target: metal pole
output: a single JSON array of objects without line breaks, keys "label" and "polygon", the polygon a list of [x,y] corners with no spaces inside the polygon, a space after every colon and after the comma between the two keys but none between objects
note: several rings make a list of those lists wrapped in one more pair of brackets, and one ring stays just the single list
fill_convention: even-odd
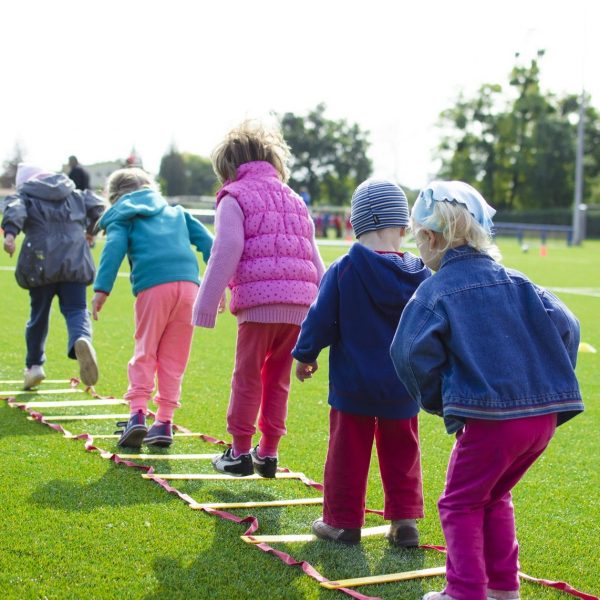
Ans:
[{"label": "metal pole", "polygon": [[580,245],[584,237],[583,226],[583,220],[585,217],[585,212],[582,208],[583,192],[583,167],[584,145],[585,107],[585,91],[582,90],[580,102],[579,113],[575,173],[575,191],[573,207],[573,218],[572,222],[573,230],[573,237],[572,241],[573,245]]}]

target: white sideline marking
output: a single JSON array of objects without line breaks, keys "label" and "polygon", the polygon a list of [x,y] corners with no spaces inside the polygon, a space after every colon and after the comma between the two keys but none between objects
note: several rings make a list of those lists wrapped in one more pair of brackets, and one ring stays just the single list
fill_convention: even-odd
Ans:
[{"label": "white sideline marking", "polygon": [[600,288],[594,288],[572,287],[549,287],[548,289],[553,292],[569,294],[587,296],[592,297],[596,297],[600,298]]}]

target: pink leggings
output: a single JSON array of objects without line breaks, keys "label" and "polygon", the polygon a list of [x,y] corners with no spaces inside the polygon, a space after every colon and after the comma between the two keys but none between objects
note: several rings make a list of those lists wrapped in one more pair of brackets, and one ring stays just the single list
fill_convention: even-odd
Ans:
[{"label": "pink leggings", "polygon": [[255,423],[258,415],[258,426],[262,434],[258,450],[262,456],[276,456],[280,439],[286,432],[285,424],[290,383],[290,375],[293,358],[291,354],[300,330],[299,326],[290,324],[245,322],[239,325],[237,339],[235,363],[232,381],[230,401],[227,416],[228,432],[233,436],[233,449],[236,454],[248,453],[252,446],[252,437],[256,431]]},{"label": "pink leggings", "polygon": [[447,544],[447,582],[446,593],[457,600],[487,600],[486,588],[509,591],[519,590],[518,569],[518,546],[516,538],[511,490],[545,449],[554,433],[556,425],[556,414],[503,421],[468,419],[463,431],[459,432],[449,461],[445,489],[438,503],[442,526]]},{"label": "pink leggings", "polygon": [[189,357],[193,333],[192,310],[198,288],[197,284],[187,281],[181,281],[158,285],[140,292],[135,301],[135,346],[134,355],[128,364],[129,387],[124,397],[130,402],[131,413],[140,410],[146,413],[149,400],[157,382],[158,392],[154,399],[157,406],[157,419],[163,421],[172,421],[175,408],[180,406],[181,383]]},{"label": "pink leggings", "polygon": [[360,528],[364,523],[364,516],[368,477],[373,441],[375,439],[381,476],[385,495],[384,518],[389,520],[423,518],[423,499],[418,430],[418,417],[403,419],[391,419],[352,414],[331,408],[329,445],[324,474],[324,498],[323,521],[336,528]]}]

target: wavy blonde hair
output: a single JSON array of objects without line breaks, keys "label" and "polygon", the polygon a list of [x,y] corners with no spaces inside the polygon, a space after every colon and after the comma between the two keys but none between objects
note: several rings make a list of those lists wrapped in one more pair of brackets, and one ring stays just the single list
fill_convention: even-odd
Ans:
[{"label": "wavy blonde hair", "polygon": [[236,179],[237,168],[244,163],[255,161],[265,161],[270,163],[278,172],[280,179],[284,182],[288,181],[290,174],[288,166],[288,162],[291,155],[289,147],[285,141],[279,127],[268,128],[258,120],[246,120],[229,132],[224,139],[213,151],[211,155],[214,170],[221,183],[228,180],[232,181]]},{"label": "wavy blonde hair", "polygon": [[[450,248],[463,244],[467,244],[480,252],[485,252],[498,262],[502,259],[500,251],[490,235],[475,219],[464,205],[456,202],[434,201],[432,215],[434,223],[439,223],[442,228],[441,232],[433,231],[437,235],[442,237],[445,242],[445,246],[439,250],[442,254]],[[417,239],[426,227],[419,223],[415,222],[411,215],[411,228],[414,238]]]},{"label": "wavy blonde hair", "polygon": [[106,184],[106,195],[111,205],[116,203],[119,198],[124,195],[138,190],[144,188],[156,190],[157,187],[151,176],[142,169],[138,168],[124,168],[113,172],[109,177]]}]

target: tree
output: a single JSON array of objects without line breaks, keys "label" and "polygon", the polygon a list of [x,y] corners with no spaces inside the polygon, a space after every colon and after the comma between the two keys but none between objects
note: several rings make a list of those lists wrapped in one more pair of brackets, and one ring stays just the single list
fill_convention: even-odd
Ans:
[{"label": "tree", "polygon": [[[443,178],[461,179],[474,185],[498,208],[514,209],[570,206],[573,200],[575,148],[577,116],[579,101],[574,95],[561,98],[541,91],[539,62],[544,53],[541,49],[529,64],[516,64],[512,71],[509,82],[512,98],[503,95],[500,85],[483,85],[472,99],[459,97],[455,106],[441,113],[440,124],[443,134],[439,149],[442,164],[439,175]],[[586,112],[586,154],[585,177],[590,183],[600,176],[600,126],[597,112],[589,106]],[[586,185],[586,197],[591,193],[591,186]]]},{"label": "tree", "polygon": [[218,184],[218,180],[213,170],[211,160],[195,154],[188,153],[184,153],[183,158],[186,174],[186,194],[191,195],[213,195]]},{"label": "tree", "polygon": [[10,188],[15,184],[17,168],[18,164],[24,160],[25,152],[20,143],[17,142],[14,147],[12,156],[3,162],[3,171],[0,177],[0,188]]},{"label": "tree", "polygon": [[182,154],[179,153],[173,144],[167,153],[162,157],[159,170],[159,178],[163,186],[164,191],[167,196],[177,196],[186,194],[187,187],[185,163]]},{"label": "tree", "polygon": [[362,131],[358,124],[350,124],[344,119],[332,120],[325,117],[326,105],[321,103],[304,117],[289,112],[280,117],[284,137],[291,148],[292,156],[290,163],[291,172],[290,185],[294,188],[306,187],[314,202],[339,206],[349,204],[352,193],[356,186],[372,173],[372,163],[367,154],[370,144],[367,131]]}]

